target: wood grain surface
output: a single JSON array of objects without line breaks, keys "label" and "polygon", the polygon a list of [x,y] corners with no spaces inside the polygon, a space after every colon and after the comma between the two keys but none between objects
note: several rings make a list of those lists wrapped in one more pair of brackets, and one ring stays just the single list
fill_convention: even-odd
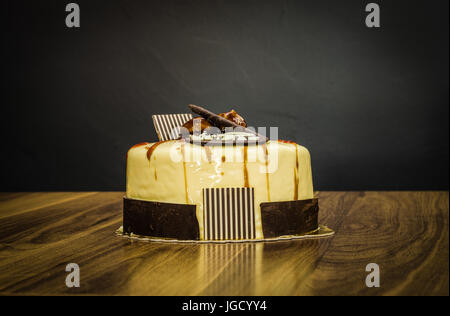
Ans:
[{"label": "wood grain surface", "polygon": [[[337,233],[331,238],[261,243],[221,244],[166,244],[135,241],[118,236],[114,233],[122,222],[122,192],[86,192],[80,193],[0,193],[0,295],[63,295],[67,294],[120,295],[449,295],[449,192],[319,192],[320,222],[334,229]],[[70,262],[78,263],[81,273],[81,287],[67,289],[65,266]],[[380,288],[369,288],[365,286],[366,265],[373,262],[380,266],[381,280]]]}]

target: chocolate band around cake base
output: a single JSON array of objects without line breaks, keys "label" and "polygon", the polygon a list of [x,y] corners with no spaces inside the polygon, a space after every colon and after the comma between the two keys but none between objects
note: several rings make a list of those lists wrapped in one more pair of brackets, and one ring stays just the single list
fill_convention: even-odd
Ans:
[{"label": "chocolate band around cake base", "polygon": [[269,202],[260,204],[261,210],[261,216],[263,233],[265,238],[275,238],[284,235],[301,235],[310,232],[318,227],[318,211],[319,213],[318,198],[303,200],[297,200],[281,202]]},{"label": "chocolate band around cake base", "polygon": [[[165,203],[130,199],[124,196],[123,219],[123,233],[167,239],[185,240],[200,241],[200,235],[198,222],[196,216],[196,205]],[[261,217],[263,234],[265,239],[271,239],[285,236],[300,235],[308,233],[318,229],[318,198],[313,199],[277,202],[268,202],[260,204],[261,210]]]},{"label": "chocolate band around cake base", "polygon": [[165,203],[130,199],[124,196],[123,217],[123,232],[129,234],[134,234],[155,237],[184,240],[199,240],[200,236],[198,222],[196,218],[196,205]]}]

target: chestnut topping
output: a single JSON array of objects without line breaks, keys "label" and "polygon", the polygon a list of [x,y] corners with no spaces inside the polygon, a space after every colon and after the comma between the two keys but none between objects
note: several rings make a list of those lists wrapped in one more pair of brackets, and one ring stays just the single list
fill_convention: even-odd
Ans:
[{"label": "chestnut topping", "polygon": [[240,116],[235,110],[231,110],[231,111],[224,113],[217,114],[220,116],[241,126],[245,128],[247,125],[243,117]]},{"label": "chestnut topping", "polygon": [[194,119],[200,120],[201,132],[202,132],[209,127],[213,127],[212,126],[207,120],[202,117],[196,117],[192,119],[183,124],[182,127],[186,128],[189,132],[191,134],[193,134],[194,123]]}]

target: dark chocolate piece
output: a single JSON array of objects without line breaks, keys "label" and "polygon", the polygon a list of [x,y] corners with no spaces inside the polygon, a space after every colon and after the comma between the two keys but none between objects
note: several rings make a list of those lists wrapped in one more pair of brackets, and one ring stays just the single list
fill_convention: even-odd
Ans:
[{"label": "dark chocolate piece", "polygon": [[199,227],[196,215],[196,205],[166,203],[129,199],[124,197],[123,220],[123,232],[128,234],[133,233],[139,235],[184,240],[199,240]]},{"label": "dark chocolate piece", "polygon": [[192,112],[196,113],[204,118],[213,125],[220,128],[225,127],[241,127],[241,126],[229,120],[214,113],[199,106],[191,104],[188,105]]},{"label": "dark chocolate piece", "polygon": [[276,202],[260,203],[262,227],[264,238],[274,238],[285,235],[298,235],[310,232],[318,228],[318,213],[319,209],[318,202],[318,198],[313,199]]},{"label": "dark chocolate piece", "polygon": [[[196,215],[196,205],[165,203],[129,199],[125,197],[123,215],[123,232],[127,234],[133,233],[137,235],[180,240],[199,240],[199,227]],[[276,238],[288,235],[301,235],[312,232],[318,228],[318,198],[313,199],[290,201],[261,203],[261,220],[264,238]],[[237,234],[234,230],[236,225],[226,226],[231,223],[219,222],[227,233],[224,239],[242,239],[255,238],[254,231],[250,236]],[[222,189],[222,206],[225,210],[224,205],[234,205],[235,192],[230,189]],[[231,213],[226,215],[233,223],[237,214]],[[213,240],[215,235],[210,232],[205,232],[207,236],[212,235],[208,239]],[[254,193],[250,193],[246,200],[251,202]],[[210,194],[204,193],[204,198],[210,198]],[[249,224],[254,223],[251,215]]]}]

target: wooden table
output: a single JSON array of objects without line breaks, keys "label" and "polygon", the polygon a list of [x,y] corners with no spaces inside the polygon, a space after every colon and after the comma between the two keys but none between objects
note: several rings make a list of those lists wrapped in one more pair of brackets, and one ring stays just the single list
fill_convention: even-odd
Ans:
[{"label": "wooden table", "polygon": [[[449,192],[320,192],[320,222],[336,230],[335,236],[325,239],[233,244],[165,244],[134,241],[115,235],[115,231],[121,224],[123,192],[86,192],[78,193],[55,192],[51,193],[0,193],[0,295],[42,294],[151,295],[426,295],[449,295]],[[379,264],[381,275],[380,288],[366,288],[366,265],[373,262]],[[80,266],[81,286],[70,288],[65,286],[66,265],[73,262]]]}]

